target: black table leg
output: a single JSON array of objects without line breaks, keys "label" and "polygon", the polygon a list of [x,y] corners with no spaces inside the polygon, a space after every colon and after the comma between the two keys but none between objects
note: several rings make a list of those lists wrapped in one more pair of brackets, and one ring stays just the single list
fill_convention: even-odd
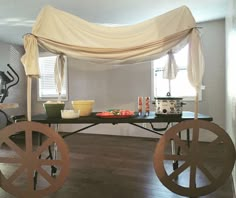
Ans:
[{"label": "black table leg", "polygon": [[186,132],[187,132],[187,143],[189,149],[190,146],[190,130],[188,128]]},{"label": "black table leg", "polygon": [[[174,161],[173,162],[173,170],[176,170],[177,169],[179,164],[178,161],[178,160]],[[178,146],[177,151],[177,155],[180,155],[181,150],[180,146]],[[181,132],[179,132],[179,137],[181,140]]]}]

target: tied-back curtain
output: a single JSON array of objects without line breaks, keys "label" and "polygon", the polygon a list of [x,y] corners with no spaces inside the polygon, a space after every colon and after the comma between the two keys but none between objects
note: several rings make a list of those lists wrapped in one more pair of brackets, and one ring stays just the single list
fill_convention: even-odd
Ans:
[{"label": "tied-back curtain", "polygon": [[62,99],[61,98],[62,89],[64,81],[64,68],[65,60],[63,55],[61,54],[57,56],[55,65],[54,69],[55,77],[55,82],[58,94],[59,95],[58,100]]},{"label": "tied-back curtain", "polygon": [[178,71],[178,68],[176,63],[175,58],[173,54],[172,50],[169,52],[168,53],[167,61],[166,63],[163,70],[163,77],[164,79],[168,79],[170,80],[175,79]]}]

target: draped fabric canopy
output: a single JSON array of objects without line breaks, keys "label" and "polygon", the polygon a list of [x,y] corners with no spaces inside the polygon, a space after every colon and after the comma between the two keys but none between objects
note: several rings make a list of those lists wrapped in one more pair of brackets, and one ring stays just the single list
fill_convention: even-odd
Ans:
[{"label": "draped fabric canopy", "polygon": [[38,45],[50,52],[93,62],[105,64],[123,64],[141,62],[156,59],[169,52],[175,52],[182,48],[185,44],[189,43],[189,53],[188,76],[190,83],[198,90],[201,84],[204,68],[204,64],[199,34],[195,21],[189,9],[184,6],[171,11],[159,16],[137,24],[127,26],[111,27],[90,23],[78,17],[54,8],[50,6],[47,6],[41,10],[33,27],[32,33],[24,36],[24,40],[25,54],[22,58],[22,62],[25,68],[26,75],[31,76],[39,76],[38,57]]}]

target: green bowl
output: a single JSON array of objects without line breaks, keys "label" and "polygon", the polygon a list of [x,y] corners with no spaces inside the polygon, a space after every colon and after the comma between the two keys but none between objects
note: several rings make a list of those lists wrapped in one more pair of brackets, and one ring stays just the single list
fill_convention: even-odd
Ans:
[{"label": "green bowl", "polygon": [[43,105],[47,115],[50,118],[61,118],[61,110],[64,110],[65,104],[63,103],[44,103]]}]

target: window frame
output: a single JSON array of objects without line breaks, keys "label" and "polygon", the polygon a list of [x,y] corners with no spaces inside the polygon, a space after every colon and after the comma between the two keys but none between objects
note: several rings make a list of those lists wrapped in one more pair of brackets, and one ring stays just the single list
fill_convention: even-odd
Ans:
[{"label": "window frame", "polygon": [[[165,96],[155,96],[155,89],[154,91],[155,86],[154,81],[155,83],[155,60],[153,61],[151,61],[151,94],[152,98],[157,97],[167,97]],[[171,96],[174,97],[178,97],[183,98],[183,101],[195,101],[196,97],[197,96]],[[198,100],[201,101],[202,101],[202,88],[199,92]],[[185,66],[181,65],[179,65],[180,70],[181,69],[185,68]],[[189,83],[190,83],[188,79],[188,76],[187,79]],[[164,69],[164,64],[162,68]],[[187,67],[186,65],[186,69],[187,71]],[[162,58],[161,56],[160,58]],[[159,68],[161,68],[160,66]]]},{"label": "window frame", "polygon": [[[64,56],[65,62],[64,67],[65,71],[64,76],[65,76],[64,78],[65,82],[63,83],[65,83],[63,87],[64,87],[66,94],[65,92],[65,96],[60,98],[61,101],[68,101],[69,99],[69,84],[68,71],[67,56]],[[58,96],[52,96],[54,97],[46,96],[41,97],[39,93],[39,86],[40,88],[39,81],[40,80],[38,77],[37,84],[37,101],[58,101]],[[41,57],[45,57],[56,56],[58,55],[48,52],[42,52],[39,54],[39,58]],[[40,66],[39,64],[39,69],[41,69]],[[41,76],[41,73],[40,74]]]}]

